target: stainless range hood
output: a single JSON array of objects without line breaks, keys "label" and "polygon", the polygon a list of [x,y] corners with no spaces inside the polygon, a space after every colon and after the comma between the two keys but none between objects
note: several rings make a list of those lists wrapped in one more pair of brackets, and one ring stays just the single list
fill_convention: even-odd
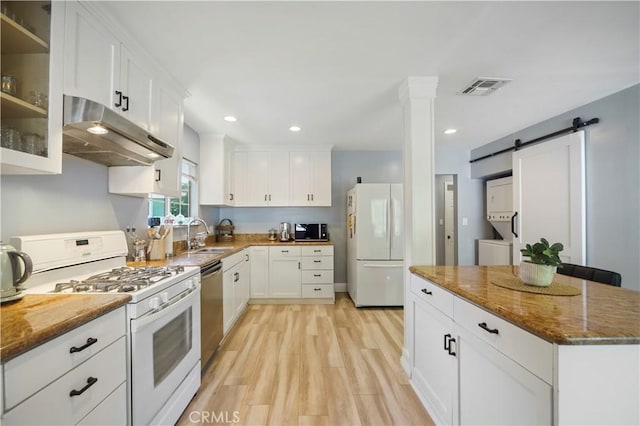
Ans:
[{"label": "stainless range hood", "polygon": [[170,158],[175,150],[173,146],[153,136],[147,131],[110,109],[103,105],[87,99],[64,95],[63,147],[63,152],[108,166],[131,166],[150,165],[159,160]]}]

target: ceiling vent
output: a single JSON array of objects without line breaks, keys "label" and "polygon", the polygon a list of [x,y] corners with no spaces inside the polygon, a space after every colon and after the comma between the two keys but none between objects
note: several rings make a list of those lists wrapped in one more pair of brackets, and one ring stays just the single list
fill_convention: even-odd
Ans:
[{"label": "ceiling vent", "polygon": [[462,95],[479,96],[483,96],[488,95],[494,92],[503,86],[511,81],[511,79],[497,78],[485,78],[479,77],[475,79],[462,90],[458,93]]}]

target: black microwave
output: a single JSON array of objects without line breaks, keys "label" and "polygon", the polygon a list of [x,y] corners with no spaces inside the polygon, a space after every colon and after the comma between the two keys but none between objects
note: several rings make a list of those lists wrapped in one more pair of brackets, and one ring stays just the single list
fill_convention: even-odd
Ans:
[{"label": "black microwave", "polygon": [[311,223],[309,224],[295,224],[295,241],[328,241],[327,224],[321,223]]}]

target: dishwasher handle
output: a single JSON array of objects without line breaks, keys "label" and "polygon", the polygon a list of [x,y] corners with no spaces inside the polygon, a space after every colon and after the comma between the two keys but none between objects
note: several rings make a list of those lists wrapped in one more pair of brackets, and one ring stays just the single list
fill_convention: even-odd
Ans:
[{"label": "dishwasher handle", "polygon": [[214,263],[206,265],[202,267],[201,268],[201,276],[203,277],[215,274],[215,273],[220,271],[222,268],[222,262],[219,261]]}]

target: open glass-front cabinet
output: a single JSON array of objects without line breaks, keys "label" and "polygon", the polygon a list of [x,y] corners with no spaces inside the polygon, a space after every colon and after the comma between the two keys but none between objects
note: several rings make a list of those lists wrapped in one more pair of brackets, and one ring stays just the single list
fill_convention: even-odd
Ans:
[{"label": "open glass-front cabinet", "polygon": [[61,173],[62,115],[62,45],[64,34],[64,2],[38,1],[1,1],[0,5],[1,13],[1,72],[2,76],[0,120],[1,130],[1,143],[0,158],[2,174]]}]

